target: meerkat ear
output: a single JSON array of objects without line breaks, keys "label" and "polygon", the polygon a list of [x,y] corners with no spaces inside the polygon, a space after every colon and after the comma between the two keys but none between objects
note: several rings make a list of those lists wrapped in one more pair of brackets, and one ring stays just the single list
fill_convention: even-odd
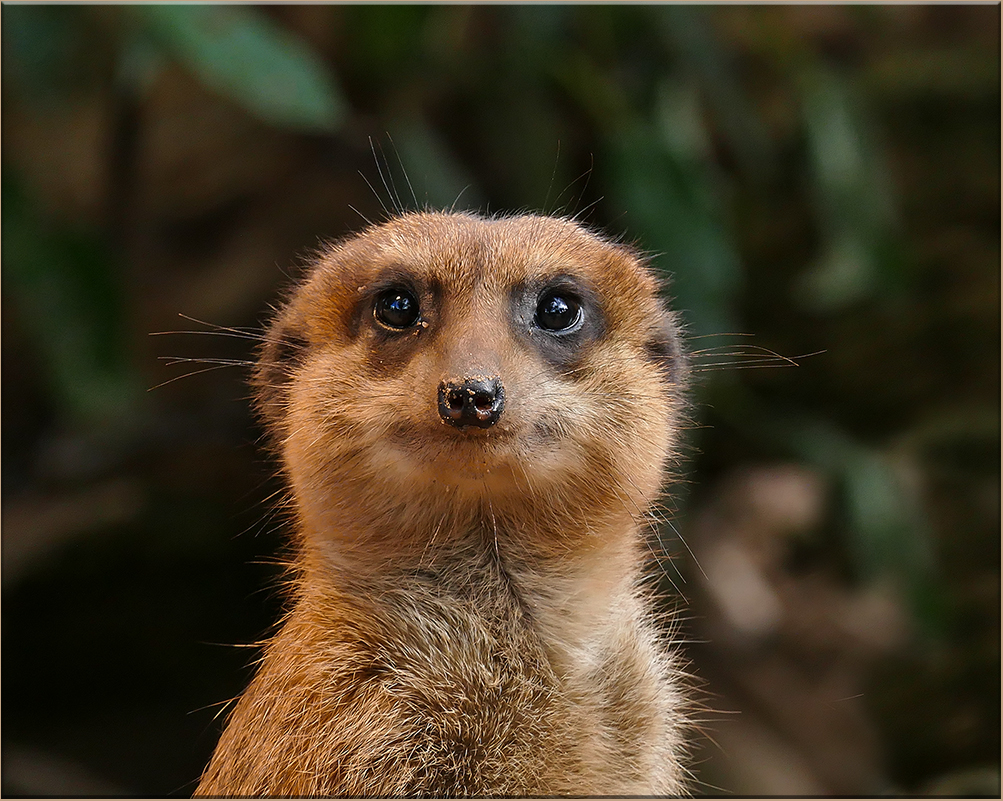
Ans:
[{"label": "meerkat ear", "polygon": [[288,400],[288,386],[297,368],[301,365],[306,354],[308,342],[294,322],[279,318],[267,331],[260,350],[257,366],[251,382],[255,392],[255,404],[258,412],[264,419],[270,431],[277,433],[277,437],[281,439]]},{"label": "meerkat ear", "polygon": [[661,369],[674,387],[681,388],[687,384],[689,368],[688,359],[683,347],[679,316],[661,305],[661,316],[645,345],[645,351],[650,361]]}]

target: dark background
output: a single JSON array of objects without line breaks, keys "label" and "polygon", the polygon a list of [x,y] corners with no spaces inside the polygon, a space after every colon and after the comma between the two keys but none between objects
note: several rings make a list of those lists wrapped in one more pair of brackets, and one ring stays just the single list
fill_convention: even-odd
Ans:
[{"label": "dark background", "polygon": [[256,329],[309,250],[404,205],[571,214],[651,251],[686,319],[697,372],[686,481],[671,489],[672,525],[663,529],[665,587],[682,598],[682,637],[707,710],[696,750],[697,794],[998,794],[1000,753],[1000,10],[998,5],[792,6],[3,6],[2,524],[3,794],[190,795],[219,733],[218,707],[249,680],[253,649],[282,610],[273,561],[283,544],[282,520],[268,511],[277,484],[248,407],[246,381],[254,338],[210,334]]}]

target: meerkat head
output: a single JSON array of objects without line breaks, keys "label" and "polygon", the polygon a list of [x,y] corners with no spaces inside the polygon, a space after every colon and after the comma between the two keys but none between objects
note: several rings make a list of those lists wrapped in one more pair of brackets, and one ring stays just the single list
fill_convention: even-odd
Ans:
[{"label": "meerkat head", "polygon": [[645,509],[657,493],[674,438],[685,371],[674,319],[659,301],[655,279],[636,252],[599,237],[567,220],[534,216],[489,219],[467,214],[417,213],[401,216],[326,249],[279,313],[267,335],[256,378],[259,408],[279,448],[302,513],[367,498],[384,509],[405,498],[435,508],[441,498],[451,507],[506,509],[512,497],[567,506],[612,491],[631,512]]}]

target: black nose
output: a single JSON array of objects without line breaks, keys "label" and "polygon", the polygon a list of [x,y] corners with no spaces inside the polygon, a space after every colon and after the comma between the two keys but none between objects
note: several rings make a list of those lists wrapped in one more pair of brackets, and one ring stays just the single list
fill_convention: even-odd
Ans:
[{"label": "black nose", "polygon": [[501,382],[498,378],[477,377],[456,381],[445,380],[440,383],[438,393],[438,406],[440,415],[443,421],[457,427],[474,426],[482,428],[488,428],[496,423],[500,417],[504,406],[504,391]]}]

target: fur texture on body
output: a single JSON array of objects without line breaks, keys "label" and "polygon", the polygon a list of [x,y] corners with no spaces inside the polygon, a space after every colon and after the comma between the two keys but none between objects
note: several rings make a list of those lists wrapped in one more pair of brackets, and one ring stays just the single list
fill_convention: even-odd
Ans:
[{"label": "fur texture on body", "polygon": [[683,791],[682,738],[685,705],[673,660],[653,620],[642,583],[651,511],[674,453],[686,373],[673,318],[658,299],[656,282],[638,254],[565,220],[534,216],[486,218],[468,214],[414,213],[395,218],[325,250],[278,314],[265,339],[256,379],[259,408],[282,460],[295,515],[297,537],[290,614],[265,651],[257,674],[233,712],[196,794],[422,796],[677,794]]}]

